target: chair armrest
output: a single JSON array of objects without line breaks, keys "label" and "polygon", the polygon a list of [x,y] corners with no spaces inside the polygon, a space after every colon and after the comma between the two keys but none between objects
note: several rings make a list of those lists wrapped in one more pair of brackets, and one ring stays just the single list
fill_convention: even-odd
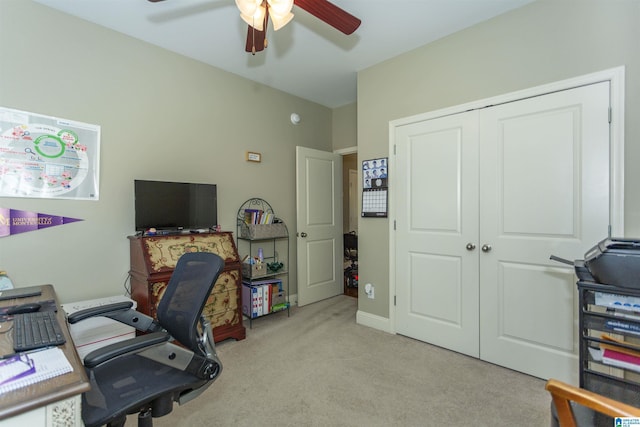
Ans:
[{"label": "chair armrest", "polygon": [[133,303],[130,301],[123,301],[125,302],[114,303],[86,309],[78,311],[67,316],[67,320],[70,324],[74,324],[85,319],[98,316],[108,317],[119,322],[133,327],[139,331],[146,332],[159,332],[164,330],[153,318],[149,316],[132,309]]},{"label": "chair armrest", "polygon": [[119,311],[124,311],[128,310],[133,306],[133,302],[129,301],[123,301],[123,302],[108,304],[89,308],[77,311],[67,316],[67,319],[70,324],[74,324],[80,321],[91,317],[104,315],[108,313]]},{"label": "chair armrest", "polygon": [[85,367],[89,368],[93,368],[109,360],[119,356],[131,353],[136,353],[153,346],[166,342],[171,338],[169,334],[165,332],[156,332],[127,340],[111,344],[95,350],[91,352],[85,357],[84,362]]}]

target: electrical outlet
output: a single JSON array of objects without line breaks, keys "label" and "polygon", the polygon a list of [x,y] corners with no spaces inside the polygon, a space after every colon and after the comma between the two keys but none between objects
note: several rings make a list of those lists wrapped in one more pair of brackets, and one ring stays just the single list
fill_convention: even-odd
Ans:
[{"label": "electrical outlet", "polygon": [[374,286],[370,283],[367,283],[365,286],[365,293],[367,294],[368,298],[373,299],[375,298],[375,290]]}]

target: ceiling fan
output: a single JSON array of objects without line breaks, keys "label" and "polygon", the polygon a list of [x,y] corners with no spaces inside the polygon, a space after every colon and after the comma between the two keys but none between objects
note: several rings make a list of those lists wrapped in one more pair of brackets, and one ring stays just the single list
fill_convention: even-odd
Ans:
[{"label": "ceiling fan", "polygon": [[[265,49],[267,44],[266,32],[269,16],[273,22],[275,32],[288,23],[293,17],[291,10],[294,5],[306,11],[317,18],[345,34],[350,35],[360,26],[361,20],[326,0],[235,0],[240,12],[240,16],[248,25],[248,29],[245,50],[254,54]],[[154,3],[165,0],[147,0]]]}]

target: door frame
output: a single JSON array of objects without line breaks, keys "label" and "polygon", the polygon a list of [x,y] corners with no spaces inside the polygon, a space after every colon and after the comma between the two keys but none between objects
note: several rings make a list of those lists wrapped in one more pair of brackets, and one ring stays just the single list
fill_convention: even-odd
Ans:
[{"label": "door frame", "polygon": [[[395,120],[389,122],[389,170],[395,170],[395,136],[397,127],[460,113],[470,110],[484,108],[492,105],[501,104],[605,81],[609,81],[611,90],[610,135],[611,156],[610,161],[610,212],[611,232],[612,236],[624,236],[624,104],[625,82],[625,66],[620,66],[598,72],[534,87],[488,98]],[[387,327],[379,328],[391,333],[396,333],[396,309],[395,304],[396,286],[395,237],[390,237],[389,242],[389,318]],[[389,236],[395,236],[394,228],[396,213],[394,180],[390,178],[388,195],[389,221]]]},{"label": "door frame", "polygon": [[357,215],[358,209],[358,173],[357,169],[348,169],[348,186],[349,191],[348,200],[348,217],[347,222],[349,225],[347,232],[356,231],[357,233],[358,226],[357,228],[359,216]]},{"label": "door frame", "polygon": [[[350,146],[352,147],[348,147],[340,149],[333,150],[333,154],[338,154],[344,157],[346,155],[353,154],[357,154],[358,152],[357,146]],[[361,183],[359,182],[360,178],[358,174],[356,184],[356,189],[361,188]],[[355,195],[356,199],[356,210],[360,209],[359,208],[359,203],[358,194]],[[357,220],[359,221],[359,216],[358,214]],[[352,231],[350,230],[344,230],[347,231]],[[357,169],[356,172],[357,174]]]}]

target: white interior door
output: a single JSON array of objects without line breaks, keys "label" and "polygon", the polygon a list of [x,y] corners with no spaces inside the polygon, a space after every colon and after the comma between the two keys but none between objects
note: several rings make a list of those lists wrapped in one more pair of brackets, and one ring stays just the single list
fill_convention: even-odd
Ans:
[{"label": "white interior door", "polygon": [[555,377],[575,384],[577,375],[577,297],[573,270],[550,263],[549,256],[553,254],[570,259],[580,259],[589,248],[606,235],[609,223],[609,82],[604,82],[398,127],[395,135],[397,180],[395,206],[396,331],[400,333],[542,378]]},{"label": "white interior door", "polygon": [[478,111],[474,111],[400,127],[396,132],[397,207],[396,212],[396,332],[476,357],[479,356],[478,258],[476,245],[478,240]]},{"label": "white interior door", "polygon": [[298,305],[305,305],[343,293],[343,278],[342,261],[343,257],[342,180],[342,157],[337,154],[296,146],[296,175],[297,237]]},{"label": "white interior door", "polygon": [[581,259],[589,248],[607,235],[609,222],[609,82],[591,85],[501,105],[482,110],[480,118],[480,225],[480,246],[488,245],[487,252],[480,251],[480,299],[481,313],[480,353],[482,359],[542,378],[553,377],[576,384],[578,372],[577,355],[577,296],[574,273],[549,260],[551,253],[570,259]]}]

